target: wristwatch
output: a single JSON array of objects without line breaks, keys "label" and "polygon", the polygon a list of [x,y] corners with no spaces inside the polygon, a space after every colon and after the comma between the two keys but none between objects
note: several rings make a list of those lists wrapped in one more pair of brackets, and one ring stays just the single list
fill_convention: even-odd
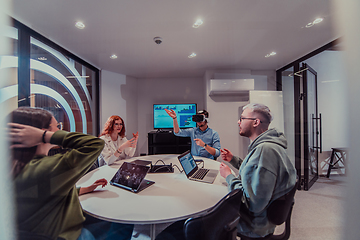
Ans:
[{"label": "wristwatch", "polygon": [[208,145],[205,143],[204,146],[204,148]]}]

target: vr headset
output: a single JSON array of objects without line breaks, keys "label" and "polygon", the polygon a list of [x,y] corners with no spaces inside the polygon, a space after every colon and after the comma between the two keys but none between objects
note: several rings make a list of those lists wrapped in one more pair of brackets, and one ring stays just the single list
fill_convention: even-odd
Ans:
[{"label": "vr headset", "polygon": [[192,121],[197,122],[202,122],[208,119],[204,116],[206,115],[201,114],[197,114],[192,116]]}]

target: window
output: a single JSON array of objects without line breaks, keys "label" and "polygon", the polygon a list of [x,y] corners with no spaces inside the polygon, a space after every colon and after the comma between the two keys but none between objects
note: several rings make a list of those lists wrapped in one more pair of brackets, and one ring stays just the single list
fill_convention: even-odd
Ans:
[{"label": "window", "polygon": [[15,28],[12,28],[12,37],[14,40],[14,51],[13,56],[0,56],[8,62],[12,61],[7,68],[13,68],[18,70],[19,82],[13,81],[13,86],[1,86],[1,91],[12,88],[12,95],[8,97],[0,100],[1,103],[12,98],[18,99],[15,107],[22,106],[40,107],[51,111],[59,122],[63,122],[64,130],[81,132],[94,135],[98,135],[99,131],[98,120],[98,96],[99,70],[37,33],[15,20]]}]

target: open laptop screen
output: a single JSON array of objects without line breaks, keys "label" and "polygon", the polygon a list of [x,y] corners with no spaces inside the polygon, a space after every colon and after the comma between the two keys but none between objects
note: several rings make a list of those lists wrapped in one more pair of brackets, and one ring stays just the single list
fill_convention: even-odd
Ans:
[{"label": "open laptop screen", "polygon": [[116,183],[122,185],[131,189],[138,189],[141,183],[145,177],[150,167],[142,165],[133,164],[133,163],[124,162],[115,175],[112,179],[111,182]]},{"label": "open laptop screen", "polygon": [[184,170],[186,175],[189,175],[190,172],[194,170],[197,166],[192,155],[190,151],[187,151],[178,158]]}]

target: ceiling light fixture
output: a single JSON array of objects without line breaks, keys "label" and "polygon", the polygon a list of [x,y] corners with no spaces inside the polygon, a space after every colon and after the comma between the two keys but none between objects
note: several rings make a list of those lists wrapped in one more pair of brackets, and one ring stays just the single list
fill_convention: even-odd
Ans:
[{"label": "ceiling light fixture", "polygon": [[313,23],[313,24],[317,24],[323,21],[323,18],[318,18],[314,20]]},{"label": "ceiling light fixture", "polygon": [[44,61],[48,59],[45,57],[38,57],[38,60]]},{"label": "ceiling light fixture", "polygon": [[77,27],[79,29],[84,29],[85,28],[85,24],[82,22],[78,21],[77,23],[76,21],[75,27]]},{"label": "ceiling light fixture", "polygon": [[196,56],[196,53],[193,53],[189,55],[188,58],[192,58]]},{"label": "ceiling light fixture", "polygon": [[200,19],[198,19],[193,25],[192,27],[195,28],[197,28],[203,24],[203,21]]},{"label": "ceiling light fixture", "polygon": [[116,59],[117,57],[118,56],[114,54],[109,57],[112,59]]},{"label": "ceiling light fixture", "polygon": [[276,55],[276,52],[272,52],[268,54],[264,57],[268,58],[268,57]]},{"label": "ceiling light fixture", "polygon": [[312,22],[309,23],[304,27],[309,28],[315,25],[316,24],[317,24],[323,21],[323,18],[317,18]]}]

